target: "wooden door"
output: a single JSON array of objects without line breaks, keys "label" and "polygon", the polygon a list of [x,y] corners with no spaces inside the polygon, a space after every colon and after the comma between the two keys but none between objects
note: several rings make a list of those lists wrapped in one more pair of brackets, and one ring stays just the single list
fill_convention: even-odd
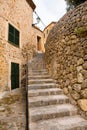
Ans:
[{"label": "wooden door", "polygon": [[11,65],[11,89],[14,89],[19,88],[19,64],[15,63],[12,62]]}]

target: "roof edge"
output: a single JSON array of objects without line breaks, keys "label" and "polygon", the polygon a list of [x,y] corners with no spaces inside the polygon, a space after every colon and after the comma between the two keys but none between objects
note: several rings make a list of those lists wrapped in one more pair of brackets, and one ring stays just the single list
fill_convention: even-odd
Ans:
[{"label": "roof edge", "polygon": [[47,28],[52,24],[56,24],[58,22],[53,22],[55,21],[52,22],[45,27],[43,31]]},{"label": "roof edge", "polygon": [[26,0],[33,10],[37,7],[36,6],[32,0]]},{"label": "roof edge", "polygon": [[32,26],[32,27],[38,30],[43,33],[44,32],[37,27],[38,26],[32,25]]}]

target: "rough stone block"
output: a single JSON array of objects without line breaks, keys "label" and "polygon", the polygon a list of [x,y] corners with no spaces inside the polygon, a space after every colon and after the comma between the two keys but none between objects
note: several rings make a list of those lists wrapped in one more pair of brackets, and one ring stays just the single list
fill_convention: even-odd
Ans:
[{"label": "rough stone block", "polygon": [[87,112],[87,99],[80,99],[79,101],[78,99],[78,104],[82,110]]}]

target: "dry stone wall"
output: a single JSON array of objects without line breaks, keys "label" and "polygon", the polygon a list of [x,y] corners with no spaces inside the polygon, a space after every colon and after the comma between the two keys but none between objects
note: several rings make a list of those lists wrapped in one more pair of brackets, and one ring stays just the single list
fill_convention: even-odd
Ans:
[{"label": "dry stone wall", "polygon": [[85,117],[87,117],[87,2],[85,2],[73,10],[72,10],[64,15],[58,22],[54,27],[50,33],[47,39],[46,44],[46,56],[45,54],[46,60],[46,64],[50,74],[52,75],[52,77],[58,81],[59,87],[63,89],[65,94],[66,94],[72,99],[72,103],[78,106],[79,106],[79,112]]},{"label": "dry stone wall", "polygon": [[31,45],[27,44],[28,45],[24,45],[22,49],[22,62],[21,69],[22,67],[21,72],[21,84],[22,86],[26,86],[26,77],[27,72],[26,68],[27,70],[28,61],[30,61],[34,55],[36,51],[36,45],[32,44]]}]

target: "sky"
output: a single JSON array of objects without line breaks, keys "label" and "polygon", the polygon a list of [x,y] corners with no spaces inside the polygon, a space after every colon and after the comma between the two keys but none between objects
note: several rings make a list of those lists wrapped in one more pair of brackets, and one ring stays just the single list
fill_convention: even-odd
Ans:
[{"label": "sky", "polygon": [[[46,0],[33,0],[34,4],[35,2],[36,8],[35,10],[39,16],[44,24],[46,25],[44,26],[43,25],[41,22],[37,25],[42,31],[44,28],[44,27],[50,24],[52,21],[57,22],[66,12],[66,5],[65,0],[48,0],[50,1]],[[36,16],[34,13],[34,23],[36,23]]]}]

